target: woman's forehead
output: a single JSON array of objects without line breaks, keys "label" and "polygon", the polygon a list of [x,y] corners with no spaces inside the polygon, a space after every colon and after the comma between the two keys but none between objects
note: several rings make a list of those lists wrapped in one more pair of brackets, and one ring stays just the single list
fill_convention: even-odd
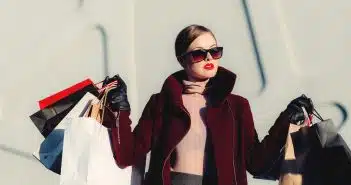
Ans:
[{"label": "woman's forehead", "polygon": [[203,33],[198,37],[189,45],[188,50],[201,49],[208,49],[212,47],[216,46],[217,43],[216,40],[211,33]]}]

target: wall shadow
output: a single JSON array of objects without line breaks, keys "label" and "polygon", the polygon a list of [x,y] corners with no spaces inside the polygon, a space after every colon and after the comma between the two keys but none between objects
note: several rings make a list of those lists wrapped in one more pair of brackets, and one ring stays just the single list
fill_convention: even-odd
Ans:
[{"label": "wall shadow", "polygon": [[247,0],[241,0],[242,7],[244,12],[245,18],[247,25],[248,30],[252,46],[256,61],[258,70],[259,70],[259,74],[261,81],[260,95],[266,88],[267,82],[266,76],[263,65],[262,59],[259,48],[258,43],[255,32],[255,29],[253,25],[250,11],[248,5]]},{"label": "wall shadow", "polygon": [[100,24],[96,24],[95,27],[96,30],[98,30],[101,36],[102,52],[103,50],[102,56],[103,54],[103,72],[104,76],[108,76],[109,72],[108,66],[109,60],[109,55],[108,50],[109,52],[108,43],[108,37],[105,27]]},{"label": "wall shadow", "polygon": [[0,150],[1,150],[8,153],[15,155],[19,157],[24,158],[28,160],[35,161],[37,161],[33,155],[29,153],[25,152],[19,150],[3,144],[0,144]]}]

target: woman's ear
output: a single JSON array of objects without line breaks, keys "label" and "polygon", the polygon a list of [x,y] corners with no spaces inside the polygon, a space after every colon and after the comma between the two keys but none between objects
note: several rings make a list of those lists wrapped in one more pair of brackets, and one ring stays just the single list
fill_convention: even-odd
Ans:
[{"label": "woman's ear", "polygon": [[185,60],[183,57],[178,56],[177,59],[180,64],[184,69],[186,67],[185,63],[186,65]]},{"label": "woman's ear", "polygon": [[182,63],[183,59],[181,56],[177,56],[177,58],[178,62]]}]

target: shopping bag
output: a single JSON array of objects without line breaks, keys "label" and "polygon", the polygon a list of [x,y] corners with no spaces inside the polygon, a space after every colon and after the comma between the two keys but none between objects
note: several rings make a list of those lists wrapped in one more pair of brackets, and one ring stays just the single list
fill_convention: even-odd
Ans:
[{"label": "shopping bag", "polygon": [[61,163],[62,155],[61,157],[63,147],[64,131],[70,123],[70,120],[79,117],[83,116],[87,111],[90,104],[98,102],[97,97],[90,93],[88,91],[83,97],[73,108],[60,122],[55,128],[42,142],[39,148],[33,154],[46,168],[56,173],[60,174],[61,170]]},{"label": "shopping bag", "polygon": [[288,132],[285,146],[284,157],[281,168],[281,175],[279,179],[279,185],[303,185],[303,170],[301,169],[305,164],[305,159],[308,152],[307,147],[308,149],[308,141],[307,137],[309,127],[311,124],[311,115],[309,115],[304,107],[302,107],[304,114],[305,119],[298,124],[299,125],[294,124],[290,124]]},{"label": "shopping bag", "polygon": [[342,137],[338,132],[332,120],[328,119],[324,120],[323,119],[319,122],[314,124],[309,128],[308,135],[309,140],[311,146],[306,165],[306,169],[304,175],[304,180],[305,184],[325,185],[329,184],[338,185],[346,185],[351,184],[351,152],[349,147],[346,143]]},{"label": "shopping bag", "polygon": [[[303,164],[302,181],[302,185],[347,185],[351,184],[351,153],[349,148],[337,130],[331,119],[323,119],[315,109],[312,114],[320,120],[304,128],[290,134],[291,140],[286,140],[293,146],[294,156],[300,149],[300,154],[303,152],[305,156]],[[298,181],[294,177],[287,175],[287,177],[281,176],[280,183],[287,183],[283,185]],[[301,138],[303,138],[304,142],[301,142]],[[304,118],[308,118],[306,114]],[[304,148],[302,152],[300,148]],[[297,184],[301,184],[300,180]]]},{"label": "shopping bag", "polygon": [[[101,124],[104,118],[104,107],[100,100],[99,106],[91,106],[88,115],[90,117],[83,117],[71,119],[69,126],[65,131],[65,137],[63,146],[61,174],[60,179],[60,185],[117,185],[130,185],[131,177],[131,171],[130,167],[123,169],[123,170],[118,167],[115,161],[111,147],[110,139],[108,129]],[[100,118],[96,117],[98,114]]]},{"label": "shopping bag", "polygon": [[39,111],[31,115],[30,118],[39,131],[43,136],[43,137],[47,137],[50,133],[57,125],[68,113],[74,106],[74,102],[61,102],[54,105],[52,106]]},{"label": "shopping bag", "polygon": [[130,168],[121,169],[116,165],[111,148],[109,136],[107,129],[96,121],[95,119],[87,117],[73,118],[70,125],[66,130],[64,142],[63,146],[61,175],[60,176],[60,185],[117,185],[130,185],[131,175]]},{"label": "shopping bag", "polygon": [[39,100],[39,104],[40,110],[42,110],[52,105],[58,101],[67,97],[88,86],[94,85],[93,84],[93,83],[90,79],[86,79],[86,80],[80,82],[69,87],[41,100]]},{"label": "shopping bag", "polygon": [[[54,103],[54,104],[47,107],[42,110],[40,110],[30,116],[30,118],[35,125],[43,136],[47,137],[50,133],[59,123],[73,108],[82,97],[88,92],[96,96],[98,95],[98,91],[96,87],[92,84],[91,84],[79,90]],[[43,101],[46,102],[50,102],[48,101]]]}]

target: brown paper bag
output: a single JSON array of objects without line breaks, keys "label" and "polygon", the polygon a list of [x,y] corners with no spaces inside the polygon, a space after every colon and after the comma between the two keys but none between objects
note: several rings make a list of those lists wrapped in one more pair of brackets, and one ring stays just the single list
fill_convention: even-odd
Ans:
[{"label": "brown paper bag", "polygon": [[102,116],[101,112],[102,113],[101,105],[98,103],[96,104],[92,104],[91,112],[90,117],[96,119],[97,122],[101,123],[102,121],[101,116]]},{"label": "brown paper bag", "polygon": [[105,91],[101,94],[102,96],[99,102],[94,104],[91,104],[89,107],[88,112],[86,116],[86,117],[90,117],[95,119],[98,122],[102,124],[102,123],[104,119],[106,103],[107,99],[107,96],[108,92],[114,87],[108,87],[110,88],[106,88]]}]

